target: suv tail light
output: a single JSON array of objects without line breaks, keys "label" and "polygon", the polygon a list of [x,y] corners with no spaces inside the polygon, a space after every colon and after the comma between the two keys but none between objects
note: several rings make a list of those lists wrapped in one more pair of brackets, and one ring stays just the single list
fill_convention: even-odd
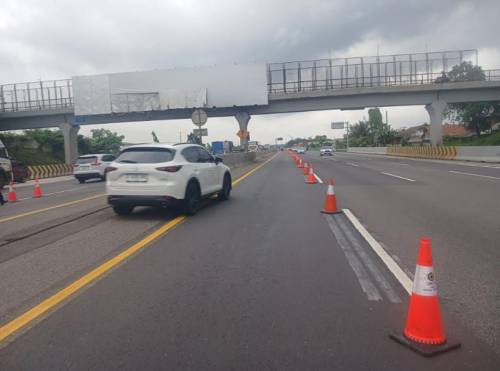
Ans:
[{"label": "suv tail light", "polygon": [[91,164],[93,166],[98,166],[102,164],[100,162],[96,162]]},{"label": "suv tail light", "polygon": [[115,167],[108,166],[110,167],[106,167],[105,172],[106,173],[107,173],[117,170],[117,168]]},{"label": "suv tail light", "polygon": [[75,168],[79,166],[78,164],[73,164],[72,166]]},{"label": "suv tail light", "polygon": [[170,173],[174,173],[179,171],[182,167],[183,166],[169,166],[167,167],[162,167],[156,168],[156,170],[161,171],[165,171]]}]

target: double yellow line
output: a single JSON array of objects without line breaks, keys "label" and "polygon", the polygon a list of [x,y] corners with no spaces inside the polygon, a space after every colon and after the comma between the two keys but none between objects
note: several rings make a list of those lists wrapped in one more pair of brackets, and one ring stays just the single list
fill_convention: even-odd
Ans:
[{"label": "double yellow line", "polygon": [[[39,304],[7,324],[0,328],[0,343],[9,337],[9,340],[14,340],[14,335],[39,317],[50,314],[49,311],[58,307],[86,286],[93,282],[130,257],[187,219],[185,216],[179,216],[144,238],[118,255],[103,264]],[[278,153],[260,165],[250,171],[233,182],[234,186],[261,168],[268,163],[280,153]],[[99,195],[88,198],[32,212],[29,215],[76,203],[103,196]],[[17,218],[11,216],[11,220]]]}]

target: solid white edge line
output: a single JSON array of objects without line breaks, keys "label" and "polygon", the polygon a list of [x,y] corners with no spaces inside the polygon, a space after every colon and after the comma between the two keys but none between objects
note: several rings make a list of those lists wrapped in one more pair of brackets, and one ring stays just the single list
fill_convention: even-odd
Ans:
[{"label": "solid white edge line", "polygon": [[317,174],[314,174],[315,177],[320,184],[323,184],[323,182],[319,177]]},{"label": "solid white edge line", "polygon": [[410,296],[412,292],[412,288],[413,284],[411,280],[406,274],[399,266],[387,253],[378,242],[377,242],[352,213],[349,209],[343,209],[343,211],[347,217],[376,253],[394,275],[408,293]]},{"label": "solid white edge line", "polygon": [[466,175],[474,176],[479,177],[495,179],[500,179],[500,177],[489,176],[476,174],[471,173],[467,173],[454,171],[448,171],[451,173]]},{"label": "solid white edge line", "polygon": [[352,163],[345,163],[352,166],[358,167],[360,166]]},{"label": "solid white edge line", "polygon": [[394,177],[402,179],[413,182],[417,181],[412,179],[411,179],[400,176],[393,174],[385,172],[380,172],[383,174]]}]

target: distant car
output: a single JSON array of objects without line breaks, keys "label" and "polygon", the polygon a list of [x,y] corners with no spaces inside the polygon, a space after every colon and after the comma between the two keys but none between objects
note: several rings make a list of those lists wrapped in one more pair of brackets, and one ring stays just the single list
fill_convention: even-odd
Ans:
[{"label": "distant car", "polygon": [[115,156],[111,154],[91,154],[79,156],[76,162],[73,166],[74,170],[74,176],[80,183],[84,183],[87,179],[99,178],[104,181],[106,177],[105,169],[115,160]]},{"label": "distant car", "polygon": [[284,151],[284,147],[280,147],[280,151]]},{"label": "distant car", "polygon": [[297,149],[297,153],[300,154],[305,154],[306,150],[306,148],[304,147],[298,147]]},{"label": "distant car", "polygon": [[219,200],[225,200],[229,199],[232,186],[232,179],[229,167],[223,164],[221,158],[214,158],[203,146],[187,143],[162,144],[156,143],[131,146],[124,149],[110,166],[106,170],[107,179],[106,188],[108,203],[112,205],[116,214],[123,215],[130,214],[136,206],[153,206],[165,208],[171,206],[181,206],[185,215],[195,215],[202,199],[208,198],[217,193]]},{"label": "distant car", "polygon": [[292,151],[295,152],[299,151],[298,150],[298,148],[296,147],[292,147]]},{"label": "distant car", "polygon": [[334,151],[336,151],[334,147],[332,146],[322,146],[320,149],[320,156],[327,155],[332,156]]},{"label": "distant car", "polygon": [[14,179],[14,182],[25,183],[29,178],[29,171],[27,167],[24,164],[17,160],[11,159],[12,171]]}]

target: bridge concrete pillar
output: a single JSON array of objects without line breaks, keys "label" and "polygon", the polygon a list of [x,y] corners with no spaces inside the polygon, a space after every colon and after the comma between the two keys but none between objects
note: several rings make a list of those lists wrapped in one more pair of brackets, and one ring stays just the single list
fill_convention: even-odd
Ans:
[{"label": "bridge concrete pillar", "polygon": [[64,139],[65,153],[65,163],[75,163],[78,157],[78,153],[77,134],[80,128],[81,127],[77,125],[73,125],[69,123],[63,123],[58,126],[63,134]]},{"label": "bridge concrete pillar", "polygon": [[425,108],[429,114],[430,118],[430,125],[431,129],[430,136],[430,142],[431,146],[443,146],[442,128],[443,114],[447,104],[445,101],[439,100],[425,106]]},{"label": "bridge concrete pillar", "polygon": [[[247,112],[243,111],[236,113],[235,117],[238,122],[241,131],[243,129],[247,131],[248,129],[248,123],[251,118],[251,117]],[[242,138],[244,139],[240,139],[240,146],[246,151],[248,151],[248,139],[246,138]]]}]

